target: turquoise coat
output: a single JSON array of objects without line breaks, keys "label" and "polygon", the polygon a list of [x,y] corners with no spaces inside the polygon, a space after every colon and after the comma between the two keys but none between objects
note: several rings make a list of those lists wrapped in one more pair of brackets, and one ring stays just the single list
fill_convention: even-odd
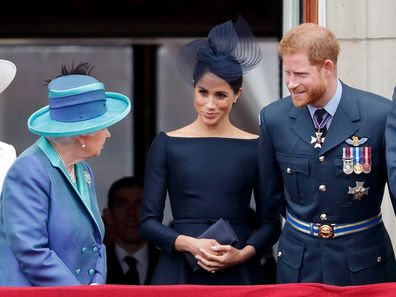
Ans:
[{"label": "turquoise coat", "polygon": [[85,161],[79,163],[84,173],[88,178],[79,176],[86,181],[86,195],[82,195],[63,172],[61,165],[61,161],[45,138],[40,138],[37,142],[21,154],[10,169],[6,177],[1,197],[0,220],[0,286],[53,286],[76,285],[95,283],[101,284],[105,283],[106,271],[106,252],[103,244],[104,228],[97,202],[95,190],[95,183],[91,169]]}]

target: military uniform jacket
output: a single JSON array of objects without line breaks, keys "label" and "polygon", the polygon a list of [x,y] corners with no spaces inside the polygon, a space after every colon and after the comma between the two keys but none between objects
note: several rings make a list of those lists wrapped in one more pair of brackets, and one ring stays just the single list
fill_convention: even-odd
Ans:
[{"label": "military uniform jacket", "polygon": [[[387,116],[391,105],[390,101],[377,95],[352,88],[343,84],[342,97],[321,148],[315,148],[311,141],[316,132],[307,107],[295,108],[290,97],[286,97],[263,108],[260,114],[260,130],[259,161],[260,177],[267,203],[276,205],[284,217],[287,211],[300,220],[311,223],[341,224],[358,222],[375,216],[379,213],[387,179],[384,130]],[[278,263],[277,282],[318,282],[336,285],[351,285],[395,280],[395,264],[392,245],[382,223],[368,230],[341,237],[326,239],[315,237],[298,231],[286,222],[281,234],[278,251]],[[351,143],[353,139],[359,139],[357,147],[369,147],[371,151],[371,173],[354,173],[349,174],[344,173],[343,148],[355,148]],[[361,196],[347,193],[357,187],[358,183],[366,190]]]}]

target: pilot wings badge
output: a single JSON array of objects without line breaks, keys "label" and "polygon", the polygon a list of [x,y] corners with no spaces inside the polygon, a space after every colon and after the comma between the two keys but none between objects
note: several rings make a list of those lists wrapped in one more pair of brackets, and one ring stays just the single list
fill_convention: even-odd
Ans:
[{"label": "pilot wings badge", "polygon": [[355,146],[355,147],[363,145],[368,139],[367,137],[363,137],[359,139],[359,137],[355,135],[350,139],[346,139],[345,142],[350,145]]}]

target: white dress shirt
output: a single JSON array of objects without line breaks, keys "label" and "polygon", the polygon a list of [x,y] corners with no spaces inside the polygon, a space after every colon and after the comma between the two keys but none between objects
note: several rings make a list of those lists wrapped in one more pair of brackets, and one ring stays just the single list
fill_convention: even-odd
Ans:
[{"label": "white dress shirt", "polygon": [[146,280],[149,263],[149,252],[148,245],[146,242],[138,251],[133,254],[130,254],[122,248],[119,245],[115,244],[115,253],[118,260],[124,273],[125,274],[126,274],[129,268],[128,264],[125,262],[124,258],[127,256],[131,256],[136,259],[137,264],[136,265],[137,270],[139,275],[139,281],[142,286]]}]

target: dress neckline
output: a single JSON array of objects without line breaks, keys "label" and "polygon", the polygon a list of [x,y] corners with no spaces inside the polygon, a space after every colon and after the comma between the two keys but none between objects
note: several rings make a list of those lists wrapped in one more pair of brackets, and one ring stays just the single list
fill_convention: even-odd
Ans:
[{"label": "dress neckline", "polygon": [[211,136],[196,136],[198,137],[193,136],[189,137],[190,136],[172,136],[163,131],[162,131],[159,133],[165,134],[166,137],[174,139],[210,139],[231,140],[250,141],[256,141],[260,138],[259,137],[255,138],[237,138],[229,137]]}]

